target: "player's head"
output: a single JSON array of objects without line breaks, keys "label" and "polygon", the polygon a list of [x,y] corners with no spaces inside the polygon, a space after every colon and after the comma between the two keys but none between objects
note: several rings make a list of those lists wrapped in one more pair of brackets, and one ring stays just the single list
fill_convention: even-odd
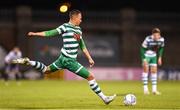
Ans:
[{"label": "player's head", "polygon": [[70,20],[74,25],[78,25],[76,26],[80,25],[80,24],[82,20],[82,16],[80,11],[75,9],[71,11],[70,10],[69,15]]},{"label": "player's head", "polygon": [[152,31],[153,39],[156,40],[160,39],[161,35],[160,29],[158,28],[153,28]]}]

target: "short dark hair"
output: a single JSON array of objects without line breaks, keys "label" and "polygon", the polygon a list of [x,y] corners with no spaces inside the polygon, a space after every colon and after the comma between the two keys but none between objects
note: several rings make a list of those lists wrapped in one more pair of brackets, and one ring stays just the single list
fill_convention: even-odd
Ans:
[{"label": "short dark hair", "polygon": [[157,33],[161,33],[160,29],[158,28],[153,28],[152,30],[152,34]]},{"label": "short dark hair", "polygon": [[69,13],[69,18],[72,18],[73,15],[77,15],[81,13],[82,12],[76,9],[73,10],[72,9]]}]

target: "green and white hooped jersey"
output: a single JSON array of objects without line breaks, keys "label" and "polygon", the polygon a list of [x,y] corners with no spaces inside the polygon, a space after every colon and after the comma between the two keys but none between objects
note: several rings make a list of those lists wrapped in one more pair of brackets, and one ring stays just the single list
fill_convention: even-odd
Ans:
[{"label": "green and white hooped jersey", "polygon": [[153,36],[151,35],[149,36],[147,36],[143,42],[142,45],[142,47],[147,49],[145,53],[145,56],[149,57],[153,57],[157,56],[158,49],[161,47],[164,47],[165,43],[164,42],[164,38],[162,37],[158,40],[157,41],[153,39]]},{"label": "green and white hooped jersey", "polygon": [[64,23],[64,24],[60,26],[57,28],[55,29],[59,32],[58,33],[62,35],[63,41],[63,46],[61,50],[62,54],[63,54],[68,57],[76,59],[77,57],[79,45],[80,40],[82,40],[82,32],[80,27],[79,26],[75,26],[69,23]]}]

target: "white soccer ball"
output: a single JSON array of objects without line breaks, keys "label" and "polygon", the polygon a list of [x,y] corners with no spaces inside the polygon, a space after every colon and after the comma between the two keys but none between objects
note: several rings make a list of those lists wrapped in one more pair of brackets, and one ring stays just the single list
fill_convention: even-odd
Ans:
[{"label": "white soccer ball", "polygon": [[135,105],[136,103],[136,96],[133,94],[127,94],[124,98],[124,104],[127,105]]}]

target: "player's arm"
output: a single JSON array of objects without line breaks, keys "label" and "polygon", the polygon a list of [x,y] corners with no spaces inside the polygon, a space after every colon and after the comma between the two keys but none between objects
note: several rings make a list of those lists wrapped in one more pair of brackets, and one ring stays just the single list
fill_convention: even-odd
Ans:
[{"label": "player's arm", "polygon": [[57,30],[55,29],[52,30],[39,32],[29,32],[28,35],[29,36],[31,37],[32,36],[44,37],[48,37],[55,36],[59,34]]},{"label": "player's arm", "polygon": [[162,58],[164,50],[165,42],[164,41],[164,37],[162,41],[163,41],[163,42],[158,50],[158,57],[161,58]]},{"label": "player's arm", "polygon": [[158,52],[158,56],[161,57],[162,57],[164,51],[164,47],[160,47]]},{"label": "player's arm", "polygon": [[145,53],[147,50],[147,37],[146,37],[142,44],[141,49],[140,47],[140,51],[142,62],[145,58]]},{"label": "player's arm", "polygon": [[165,41],[164,43],[164,38],[162,38],[162,43],[159,49],[158,50],[157,54],[158,58],[158,65],[160,65],[161,67],[162,63],[162,58],[164,51]]},{"label": "player's arm", "polygon": [[91,67],[94,65],[94,61],[91,56],[88,50],[87,49],[83,39],[81,38],[79,43],[80,45],[80,47],[83,53],[84,53],[90,64],[90,68]]},{"label": "player's arm", "polygon": [[7,55],[5,58],[5,64],[9,64],[10,63],[10,59]]},{"label": "player's arm", "polygon": [[141,59],[143,59],[141,60],[145,59],[145,53],[147,49],[148,48],[146,48],[142,46],[140,50]]},{"label": "player's arm", "polygon": [[6,64],[10,64],[11,62],[12,56],[13,58],[13,53],[11,52],[9,52],[7,56],[5,58],[5,62]]},{"label": "player's arm", "polygon": [[37,32],[30,32],[29,31],[28,36],[32,37],[30,36],[46,37],[50,37],[58,35],[64,33],[66,30],[64,26],[62,25],[58,27],[58,28],[47,31]]},{"label": "player's arm", "polygon": [[158,64],[161,65],[162,65],[162,58],[164,50],[164,47],[160,47],[158,50]]}]

